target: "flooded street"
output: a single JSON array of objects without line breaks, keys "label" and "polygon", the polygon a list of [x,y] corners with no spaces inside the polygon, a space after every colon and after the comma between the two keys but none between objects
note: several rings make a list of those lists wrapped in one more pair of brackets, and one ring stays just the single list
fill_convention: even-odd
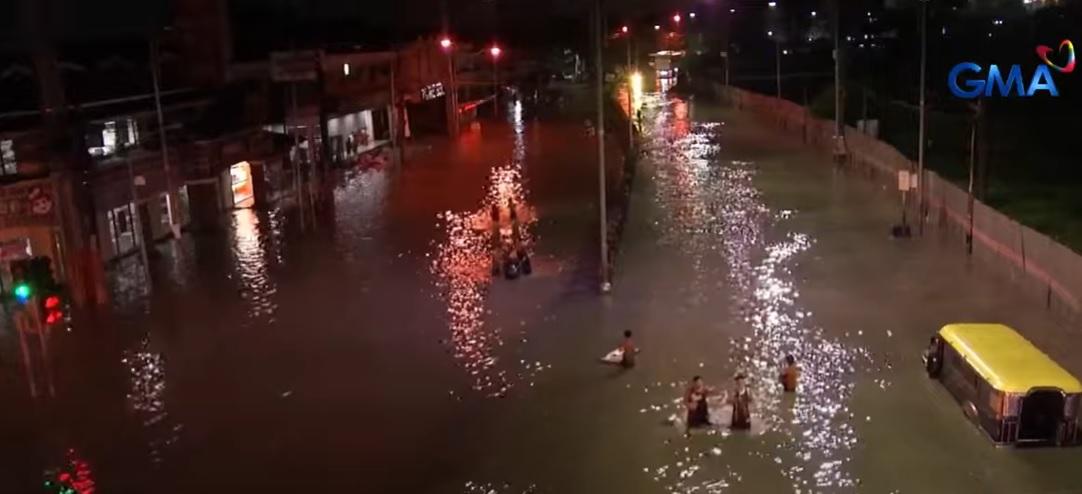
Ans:
[{"label": "flooded street", "polygon": [[[1010,323],[1073,372],[1082,373],[1082,360],[1069,352],[1072,334],[1008,284],[966,261],[961,244],[932,231],[926,238],[898,242],[887,235],[898,214],[895,196],[834,168],[821,156],[748,116],[705,104],[652,96],[643,103],[643,150],[610,296],[597,296],[596,144],[582,126],[591,104],[571,96],[561,111],[510,101],[500,123],[488,122],[452,143],[437,139],[415,143],[401,168],[344,171],[317,221],[303,226],[292,212],[236,210],[223,232],[187,236],[153,257],[154,292],[144,295],[136,257],[116,265],[114,309],[51,334],[21,338],[8,324],[0,328],[0,455],[0,492],[46,492],[61,478],[103,492],[314,492],[488,493],[951,492],[1082,492],[1072,468],[1082,460],[1082,449],[998,449],[969,423],[948,393],[924,375],[919,356],[931,333],[948,322],[977,320]],[[726,392],[739,372],[749,377],[752,430],[706,429],[685,436],[682,395],[692,375]],[[514,244],[531,257],[532,273],[513,279],[493,275],[492,249]],[[642,350],[634,370],[604,365],[598,359],[618,344],[627,329]],[[793,354],[803,371],[798,394],[784,394],[776,378],[785,354]],[[714,415],[724,423],[730,412],[718,401]]]}]

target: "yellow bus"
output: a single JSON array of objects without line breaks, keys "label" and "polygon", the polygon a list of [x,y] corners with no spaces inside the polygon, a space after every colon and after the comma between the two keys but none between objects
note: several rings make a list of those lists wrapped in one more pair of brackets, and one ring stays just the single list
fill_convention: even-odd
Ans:
[{"label": "yellow bus", "polygon": [[1013,329],[1002,324],[950,324],[942,328],[932,340],[924,355],[926,368],[930,376],[939,380],[961,405],[967,417],[983,429],[996,444],[1039,445],[1065,445],[1078,443],[1078,413],[1082,383]]}]

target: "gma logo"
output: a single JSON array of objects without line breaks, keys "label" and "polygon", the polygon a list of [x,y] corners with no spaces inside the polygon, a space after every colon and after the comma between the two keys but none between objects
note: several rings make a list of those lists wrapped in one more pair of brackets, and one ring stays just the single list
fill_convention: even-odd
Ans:
[{"label": "gma logo", "polygon": [[997,94],[1003,97],[1015,96],[1020,97],[1033,97],[1038,91],[1046,91],[1051,97],[1057,97],[1059,93],[1048,66],[1044,65],[1039,65],[1029,80],[1029,85],[1024,84],[1021,67],[1017,65],[1011,65],[1005,80],[998,65],[989,65],[986,77],[981,75],[983,70],[980,65],[970,62],[963,62],[953,67],[948,76],[948,84],[951,91],[957,98],[970,99],[981,97],[990,97]]},{"label": "gma logo", "polygon": [[999,65],[990,65],[987,74],[982,76],[983,68],[974,62],[963,62],[953,67],[948,76],[948,85],[952,93],[959,98],[970,99],[981,97],[990,97],[997,94],[1003,97],[1017,96],[1022,97],[1031,97],[1041,90],[1056,98],[1059,93],[1052,76],[1050,68],[1065,74],[1073,72],[1076,64],[1074,44],[1067,38],[1060,42],[1058,52],[1066,55],[1066,64],[1059,65],[1052,61],[1049,56],[1054,50],[1050,47],[1041,45],[1036,48],[1036,54],[1044,64],[1037,67],[1029,81],[1029,85],[1025,85],[1020,65],[1011,65],[1005,80]]}]

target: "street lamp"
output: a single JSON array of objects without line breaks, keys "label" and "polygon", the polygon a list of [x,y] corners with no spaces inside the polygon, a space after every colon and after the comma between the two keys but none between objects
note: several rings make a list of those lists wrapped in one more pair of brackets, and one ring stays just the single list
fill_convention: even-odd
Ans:
[{"label": "street lamp", "polygon": [[[634,112],[632,100],[633,98],[631,85],[634,79],[634,75],[629,76],[628,97],[628,147],[632,146],[634,138],[633,134],[632,121]],[[626,71],[628,74],[632,74],[632,38],[630,34],[629,26],[625,25],[621,27],[621,32],[625,35],[627,52]],[[640,76],[640,85],[641,83],[641,74]]]},{"label": "street lamp", "polygon": [[629,27],[625,25],[621,27],[621,31],[623,34],[627,34],[629,31]]},{"label": "street lamp", "polygon": [[450,95],[448,101],[451,107],[451,134],[457,137],[459,130],[459,120],[458,95],[456,73],[454,62],[454,43],[449,37],[445,36],[440,39],[439,44],[447,55],[448,61],[448,82],[450,86],[449,91]]},{"label": "street lamp", "polygon": [[676,14],[674,15],[673,15],[672,19],[674,23],[678,24],[681,22],[681,18],[682,19],[680,14]]},{"label": "street lamp", "polygon": [[499,58],[502,53],[502,49],[497,45],[494,45],[488,50],[492,58],[493,68],[493,73],[494,93],[493,97],[494,105],[494,112],[497,117],[499,114],[499,83],[498,62]]}]

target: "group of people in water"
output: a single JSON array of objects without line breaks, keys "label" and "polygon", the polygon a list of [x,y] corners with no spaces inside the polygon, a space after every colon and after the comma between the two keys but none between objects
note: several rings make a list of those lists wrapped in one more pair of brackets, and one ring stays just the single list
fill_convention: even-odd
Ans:
[{"label": "group of people in water", "polygon": [[491,268],[493,277],[502,274],[508,280],[516,279],[521,275],[530,275],[532,271],[532,266],[529,255],[524,245],[516,204],[509,197],[507,207],[509,211],[510,235],[506,237],[503,233],[500,208],[498,204],[492,204],[490,211],[490,218],[492,227]]},{"label": "group of people in water", "polygon": [[[685,391],[683,401],[686,412],[686,422],[688,432],[696,428],[704,428],[713,426],[710,415],[710,397],[722,395],[721,402],[732,407],[730,429],[746,430],[751,428],[751,408],[752,398],[747,382],[747,377],[742,373],[737,373],[734,378],[734,386],[731,392],[720,392],[716,389],[705,384],[701,376],[697,375],[692,378]],[[794,356],[790,354],[785,356],[778,379],[785,393],[796,393],[801,372]],[[625,331],[623,340],[619,348],[621,355],[620,365],[625,368],[634,367],[639,350],[632,340],[632,331]]]},{"label": "group of people in water", "polygon": [[[705,385],[701,376],[696,375],[692,379],[684,395],[684,403],[686,410],[686,421],[688,430],[716,425],[711,422],[708,397],[720,394],[716,389]],[[751,428],[751,405],[752,399],[747,382],[747,377],[742,373],[737,373],[734,378],[734,386],[732,391],[724,394],[722,402],[732,407],[732,414],[730,424],[730,429],[746,430]],[[782,370],[778,377],[779,382],[786,393],[796,393],[800,370],[793,355],[786,355]]]}]

